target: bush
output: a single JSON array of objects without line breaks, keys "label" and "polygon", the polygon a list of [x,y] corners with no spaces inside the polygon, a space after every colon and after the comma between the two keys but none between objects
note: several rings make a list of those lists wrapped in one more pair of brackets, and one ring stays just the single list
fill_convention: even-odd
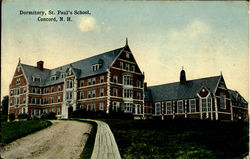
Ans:
[{"label": "bush", "polygon": [[0,121],[3,122],[8,120],[8,115],[4,114],[1,114],[1,115],[0,119],[1,117]]},{"label": "bush", "polygon": [[15,119],[15,115],[16,114],[13,113],[9,114],[9,119],[10,121],[14,121]]},{"label": "bush", "polygon": [[19,114],[17,118],[20,119],[28,119],[30,117],[26,114]]}]

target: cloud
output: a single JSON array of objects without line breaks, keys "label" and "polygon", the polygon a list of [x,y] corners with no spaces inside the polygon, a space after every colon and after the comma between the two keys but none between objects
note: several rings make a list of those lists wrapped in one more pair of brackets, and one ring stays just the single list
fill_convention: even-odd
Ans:
[{"label": "cloud", "polygon": [[95,18],[94,18],[90,16],[89,17],[85,17],[81,19],[78,25],[78,29],[79,27],[80,31],[85,32],[87,32],[95,30],[97,27],[96,21]]}]

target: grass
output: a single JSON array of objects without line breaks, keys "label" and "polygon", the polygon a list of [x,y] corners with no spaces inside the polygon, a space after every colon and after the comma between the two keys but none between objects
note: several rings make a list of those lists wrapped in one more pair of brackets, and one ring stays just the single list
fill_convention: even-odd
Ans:
[{"label": "grass", "polygon": [[134,158],[138,159],[142,158],[146,159],[181,158],[207,158],[211,159],[216,158],[234,158],[248,152],[248,146],[249,142],[248,137],[248,123],[244,122],[226,122],[212,121],[190,120],[185,120],[147,121],[121,120],[111,120],[106,120],[113,132],[121,154],[122,158],[126,159],[130,159]]},{"label": "grass", "polygon": [[82,152],[80,156],[81,159],[90,159],[93,151],[95,140],[97,129],[97,125],[94,121],[82,120],[76,120],[78,121],[87,123],[93,126],[92,127],[92,128],[87,140],[87,141]]},{"label": "grass", "polygon": [[29,121],[24,121],[6,122],[1,122],[1,143],[6,144],[11,142],[17,139],[25,136],[29,134],[33,133],[37,131],[45,128],[51,125],[52,124],[50,121],[40,120],[27,120]]}]

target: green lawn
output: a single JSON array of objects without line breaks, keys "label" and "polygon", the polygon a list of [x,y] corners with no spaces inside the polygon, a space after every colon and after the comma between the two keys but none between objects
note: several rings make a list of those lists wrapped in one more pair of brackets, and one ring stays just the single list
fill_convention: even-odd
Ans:
[{"label": "green lawn", "polygon": [[158,158],[156,159],[175,158],[210,158],[208,159],[217,158],[232,158],[240,156],[248,151],[248,123],[244,122],[227,122],[211,121],[189,120],[149,121],[122,120],[114,119],[112,120],[105,120],[109,125],[113,132],[121,154],[122,158],[126,159],[130,159],[134,158],[138,159],[142,158],[147,159]]},{"label": "green lawn", "polygon": [[9,143],[17,139],[27,135],[34,132],[45,128],[51,125],[52,124],[50,121],[40,120],[27,120],[29,121],[24,121],[6,122],[2,122],[1,125],[1,142],[5,144]]}]

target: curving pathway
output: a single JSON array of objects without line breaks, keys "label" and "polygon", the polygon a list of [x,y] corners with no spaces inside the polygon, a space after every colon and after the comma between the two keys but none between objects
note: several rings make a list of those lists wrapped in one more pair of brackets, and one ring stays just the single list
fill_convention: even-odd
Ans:
[{"label": "curving pathway", "polygon": [[57,121],[52,121],[53,125],[45,129],[17,140],[5,146],[1,150],[1,157],[5,159],[64,159],[75,159],[80,158],[80,155],[83,149],[88,136],[87,134],[90,133],[91,125],[80,122],[74,121],[65,121],[55,120]]},{"label": "curving pathway", "polygon": [[98,124],[96,136],[93,152],[91,158],[92,159],[121,159],[121,157],[113,134],[109,127],[105,122],[93,120],[94,121]]}]

